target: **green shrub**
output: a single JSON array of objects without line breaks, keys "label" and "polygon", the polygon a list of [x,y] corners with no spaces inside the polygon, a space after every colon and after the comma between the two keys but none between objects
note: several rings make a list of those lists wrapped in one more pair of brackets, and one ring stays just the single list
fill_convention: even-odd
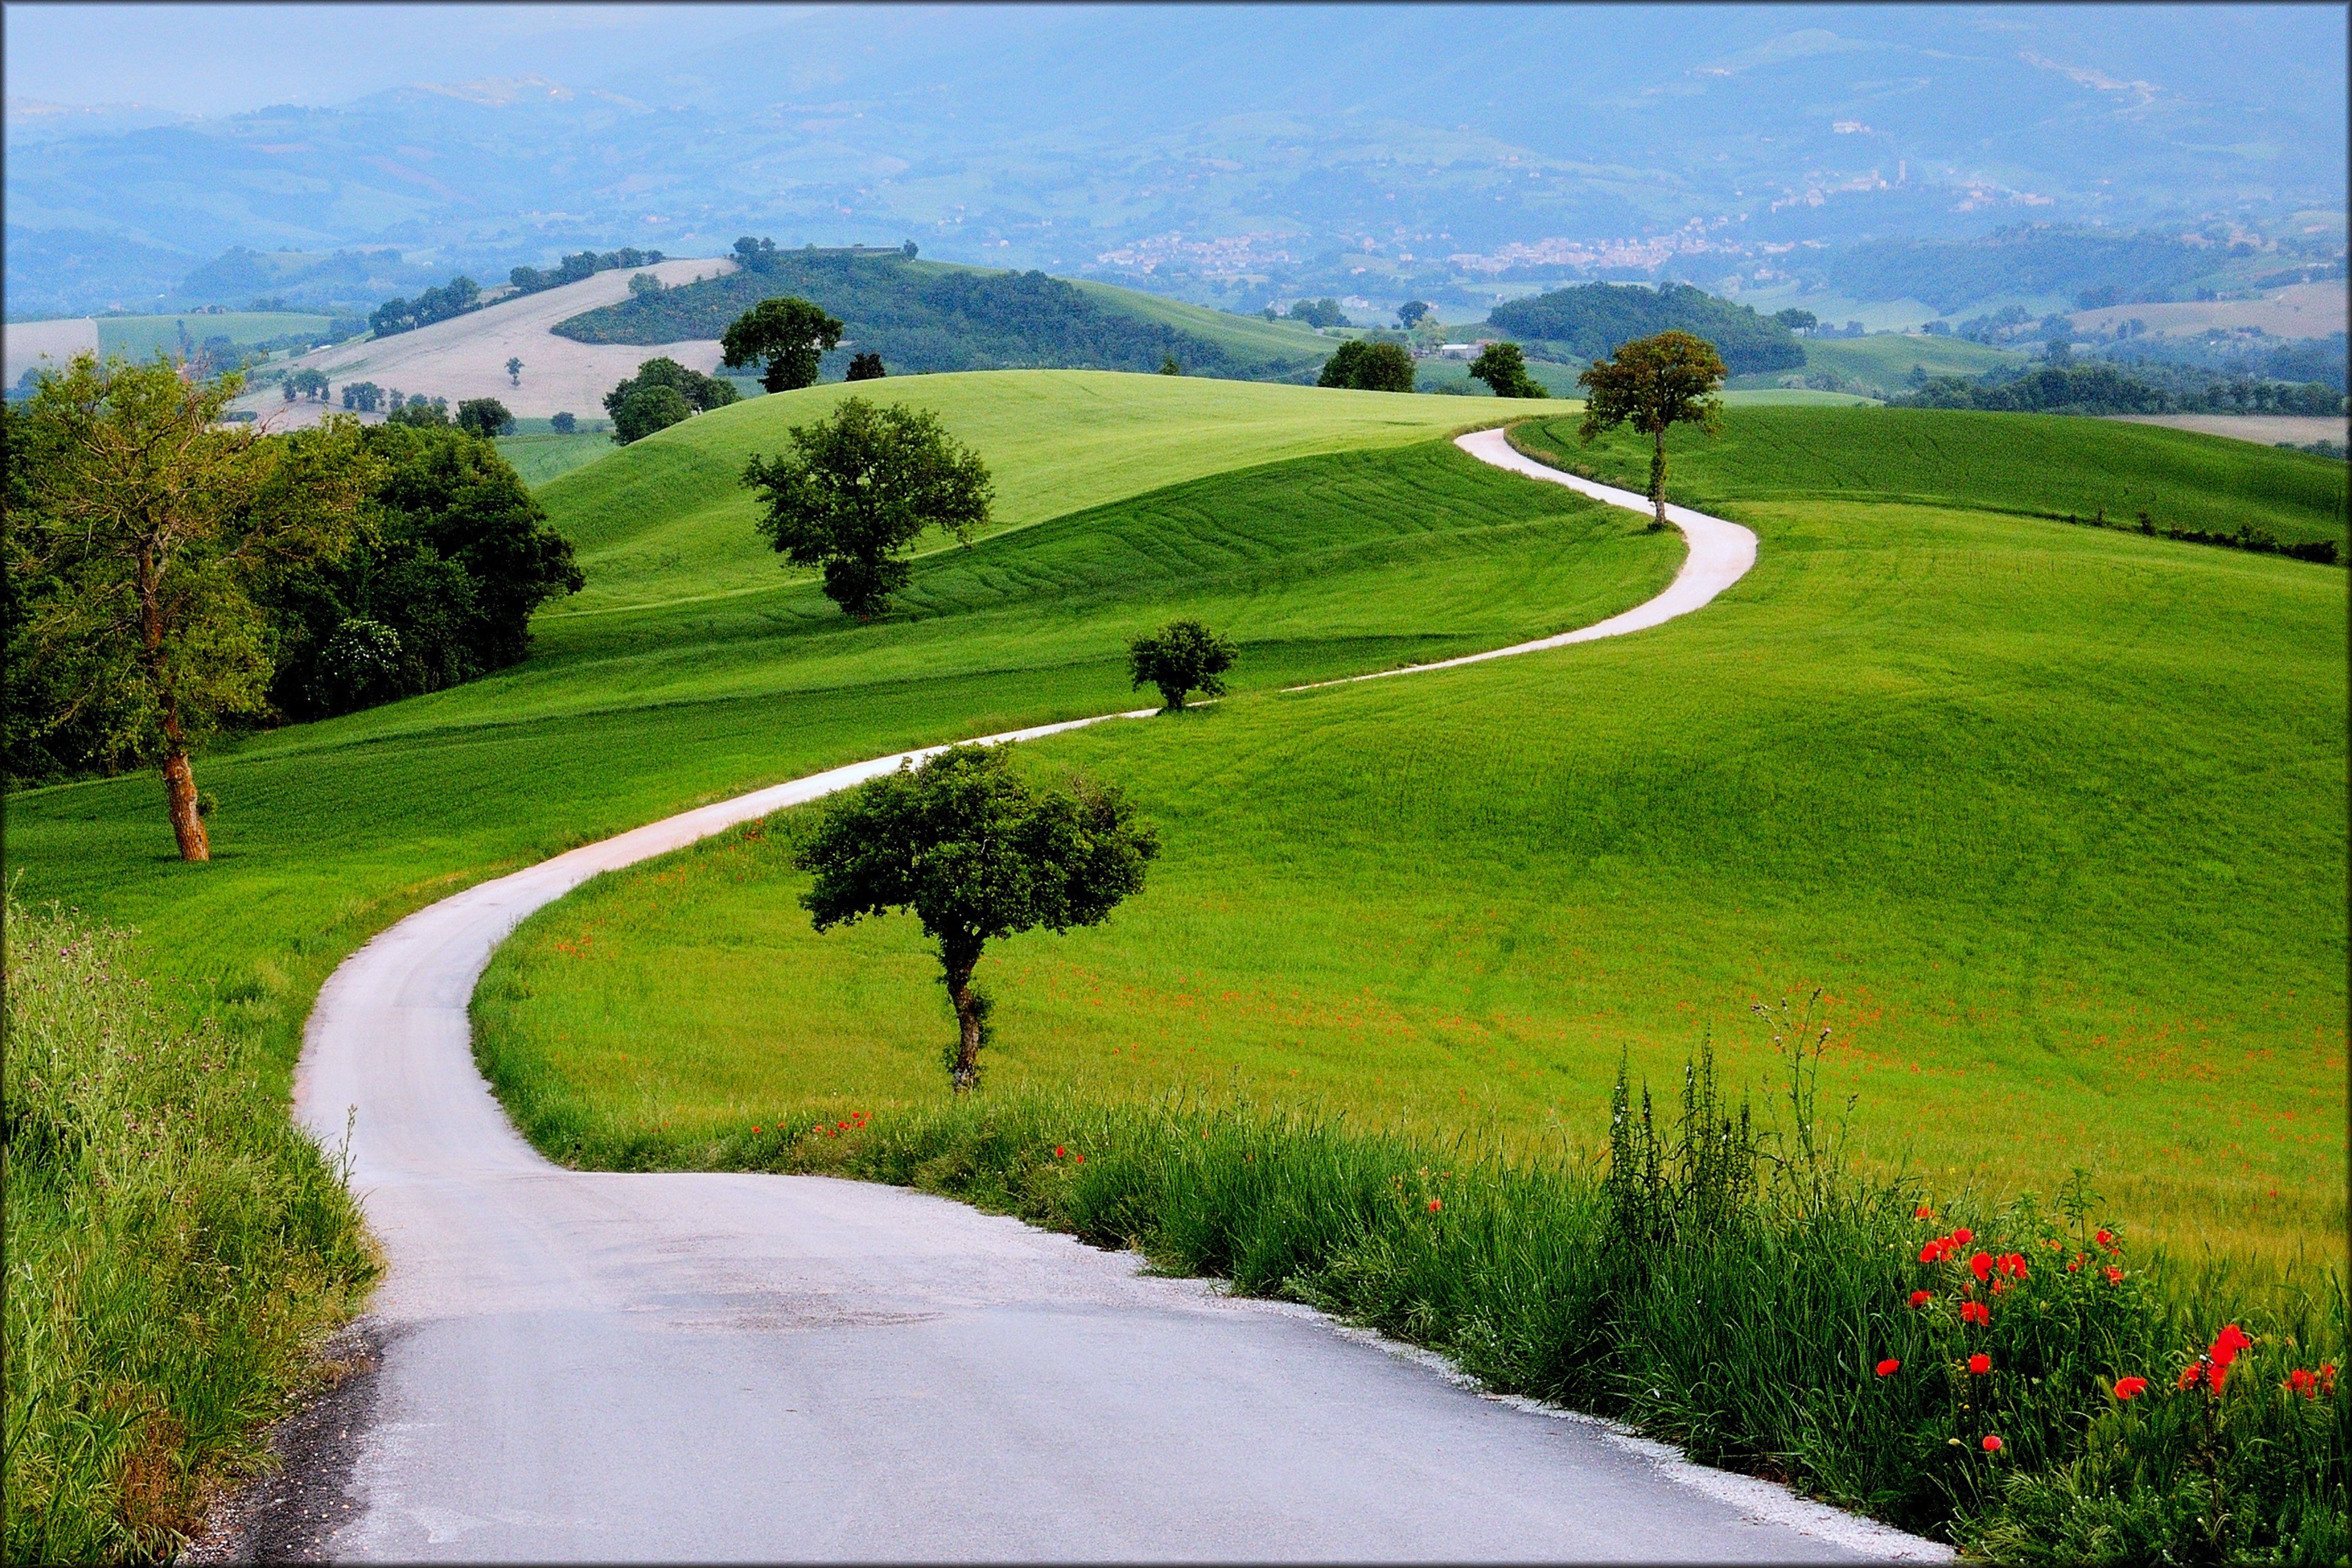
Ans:
[{"label": "green shrub", "polygon": [[337,1173],[261,1087],[246,1048],[212,1026],[176,1030],[127,964],[128,939],[56,910],[32,911],[6,903],[5,1094],[5,1557],[13,1562],[164,1558],[198,1525],[210,1490],[257,1461],[259,1433],[309,1375],[313,1347],[353,1306],[373,1272],[354,1206]]}]

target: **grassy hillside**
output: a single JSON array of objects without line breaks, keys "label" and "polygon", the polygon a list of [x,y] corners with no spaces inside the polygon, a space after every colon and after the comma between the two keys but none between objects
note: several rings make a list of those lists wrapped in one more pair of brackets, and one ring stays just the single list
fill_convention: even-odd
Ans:
[{"label": "grassy hillside", "polygon": [[557,477],[614,453],[616,449],[608,432],[577,432],[566,435],[543,430],[500,437],[495,442],[501,457],[514,468],[527,485],[536,488]]},{"label": "grassy hillside", "polygon": [[552,330],[582,342],[646,344],[719,337],[731,321],[766,298],[792,295],[811,299],[845,324],[845,346],[826,357],[825,371],[839,374],[853,350],[879,353],[891,371],[903,374],[1034,367],[1092,368],[1152,373],[1171,354],[1192,374],[1249,379],[1297,379],[1321,363],[1333,345],[1315,334],[1101,285],[1079,285],[1039,272],[1013,272],[916,260],[891,253],[770,250],[733,273],[601,307],[561,322]]},{"label": "grassy hillside", "polygon": [[1205,474],[1315,452],[1401,445],[1494,421],[1499,411],[1449,399],[1102,373],[1023,373],[908,377],[822,386],[779,397],[761,397],[686,422],[545,488],[541,496],[555,522],[573,540],[589,579],[587,591],[566,602],[563,616],[767,589],[778,583],[777,558],[753,531],[754,500],[739,480],[748,455],[780,450],[791,426],[818,418],[845,396],[913,403],[939,413],[950,432],[977,447],[990,462],[996,487],[992,529],[1013,528]]},{"label": "grassy hillside", "polygon": [[1778,371],[1732,378],[1730,385],[1738,389],[1771,387],[1787,376],[1825,373],[1843,377],[1858,391],[1883,397],[1912,389],[1911,372],[1917,365],[1927,376],[1953,375],[1979,376],[1991,370],[2022,363],[2028,356],[2017,352],[1948,336],[1878,333],[1856,339],[1803,339],[1804,363],[1801,371]]},{"label": "grassy hillside", "polygon": [[[2344,579],[2329,570],[2021,518],[1999,481],[2018,421],[1944,427],[1939,472],[1989,477],[1984,506],[1920,496],[1872,440],[1905,422],[1880,411],[1738,409],[1688,492],[1750,522],[1764,539],[1759,569],[1706,612],[1637,637],[1427,677],[1286,697],[1259,689],[1181,721],[1096,730],[1030,747],[1026,763],[1047,778],[1079,765],[1133,791],[1169,844],[1150,891],[1102,929],[993,949],[995,1084],[1143,1096],[1177,1088],[1318,1106],[1449,1133],[1595,1149],[1619,1053],[1660,1081],[1703,1035],[1750,1079],[1769,1058],[1747,1004],[1824,987],[1832,1099],[1856,1094],[1855,1147],[1883,1169],[1906,1163],[1941,1190],[2050,1191],[2077,1164],[2091,1169],[2110,1206],[2181,1248],[2264,1258],[2341,1258],[2344,1217]],[[541,1145],[598,1163],[724,1163],[751,1122],[926,1102],[940,1094],[940,1004],[918,930],[898,919],[814,937],[796,906],[790,815],[778,826],[608,879],[537,918],[497,958],[478,1005],[486,1062]],[[2064,484],[2106,483],[2189,504],[2201,447],[2106,443],[2080,421]],[[2297,495],[2303,462],[2248,448],[2235,493],[2272,528],[2315,524]],[[1612,477],[1638,479],[1626,443],[1595,454]],[[1042,549],[1045,529],[1001,542]]]},{"label": "grassy hillside", "polygon": [[[1906,409],[1758,409],[1730,420],[1713,440],[1679,429],[1668,441],[1673,489],[1695,505],[1733,505],[1763,496],[1778,500],[1895,500],[2046,519],[2105,514],[2119,523],[2148,511],[2152,523],[2227,532],[2246,522],[2269,530],[2284,541],[2347,540],[2347,469],[2342,463],[2191,432],[2063,416]],[[1647,469],[1629,468],[1623,440],[1590,448],[1580,445],[1575,420],[1556,418],[1522,426],[1519,438],[1528,449],[1549,452],[1563,466],[1643,487]]]},{"label": "grassy hillside", "polygon": [[184,325],[190,341],[199,344],[212,336],[225,336],[240,347],[294,334],[324,335],[332,319],[323,314],[298,312],[230,312],[226,313],[100,317],[96,319],[101,353],[144,360],[160,350],[177,354]]}]

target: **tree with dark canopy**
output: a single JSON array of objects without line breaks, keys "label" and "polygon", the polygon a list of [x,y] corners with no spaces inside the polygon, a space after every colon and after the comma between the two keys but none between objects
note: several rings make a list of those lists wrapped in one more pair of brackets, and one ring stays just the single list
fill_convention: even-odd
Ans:
[{"label": "tree with dark canopy", "polygon": [[1407,331],[1411,331],[1419,325],[1429,314],[1432,309],[1428,302],[1416,299],[1408,301],[1399,307],[1396,312],[1401,327]]},{"label": "tree with dark canopy", "polygon": [[769,393],[781,393],[814,384],[822,355],[837,346],[845,330],[843,323],[809,300],[794,297],[767,299],[730,323],[721,339],[723,362],[730,369],[766,362],[761,384]]},{"label": "tree with dark canopy", "polygon": [[1470,363],[1467,374],[1486,384],[1498,398],[1542,398],[1549,396],[1548,388],[1529,377],[1520,346],[1515,342],[1498,342],[1488,344]]},{"label": "tree with dark canopy", "polygon": [[847,381],[858,381],[886,378],[887,373],[881,355],[874,352],[862,352],[854,354],[845,374]]},{"label": "tree with dark canopy", "polygon": [[793,565],[823,568],[824,594],[861,621],[872,619],[908,580],[909,569],[900,554],[926,528],[937,527],[969,545],[972,530],[986,521],[993,485],[979,454],[949,437],[932,412],[898,405],[882,406],[854,397],[844,400],[829,417],[789,429],[794,450],[766,460],[755,456],[746,468],[742,483],[760,491],[765,508],[758,528]]},{"label": "tree with dark canopy", "polygon": [[1717,395],[1726,376],[1726,365],[1710,342],[1676,330],[1622,343],[1613,360],[1595,361],[1578,379],[1588,393],[1587,413],[1579,435],[1588,444],[1607,430],[1626,424],[1654,439],[1649,497],[1655,510],[1654,529],[1666,527],[1666,432],[1676,423],[1695,424],[1710,437],[1719,429],[1722,403]]},{"label": "tree with dark canopy", "polygon": [[1157,687],[1169,711],[1182,710],[1187,694],[1195,690],[1211,699],[1223,695],[1227,689],[1222,676],[1234,665],[1235,649],[1231,640],[1208,630],[1200,621],[1187,618],[1171,621],[1155,633],[1138,637],[1129,644],[1131,688]]},{"label": "tree with dark canopy", "polygon": [[956,1092],[968,1092],[976,1083],[989,1005],[971,979],[987,942],[1042,927],[1058,932],[1099,923],[1144,884],[1146,866],[1160,853],[1157,835],[1117,789],[1074,778],[1070,793],[1039,793],[1013,769],[1004,750],[966,745],[947,748],[922,764],[870,781],[835,804],[795,862],[815,880],[802,900],[818,931],[897,909],[912,910],[937,945],[958,1034],[945,1056]]},{"label": "tree with dark canopy", "polygon": [[515,422],[512,415],[501,402],[494,398],[463,399],[457,405],[456,422],[458,427],[484,439],[490,439],[510,431]]},{"label": "tree with dark canopy", "polygon": [[1322,387],[1340,387],[1376,391],[1409,393],[1414,388],[1415,366],[1408,350],[1395,343],[1353,340],[1341,344],[1324,366],[1316,384]]},{"label": "tree with dark canopy", "polygon": [[665,355],[641,363],[636,375],[616,384],[603,401],[614,425],[613,440],[625,446],[698,413],[731,405],[740,397],[734,385],[724,378],[702,374]]}]

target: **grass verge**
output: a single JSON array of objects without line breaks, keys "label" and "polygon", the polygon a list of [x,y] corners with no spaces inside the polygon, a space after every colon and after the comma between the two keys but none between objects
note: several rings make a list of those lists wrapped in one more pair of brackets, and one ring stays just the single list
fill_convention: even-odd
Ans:
[{"label": "grass verge", "polygon": [[29,911],[10,899],[5,913],[7,964],[5,1079],[5,1556],[10,1562],[153,1560],[168,1557],[197,1529],[213,1490],[260,1462],[259,1431],[317,1374],[310,1352],[353,1309],[374,1272],[354,1205],[338,1175],[282,1112],[282,1081],[257,1068],[255,1047],[207,1022],[192,1028],[174,1024],[128,967],[129,937],[55,909]]}]

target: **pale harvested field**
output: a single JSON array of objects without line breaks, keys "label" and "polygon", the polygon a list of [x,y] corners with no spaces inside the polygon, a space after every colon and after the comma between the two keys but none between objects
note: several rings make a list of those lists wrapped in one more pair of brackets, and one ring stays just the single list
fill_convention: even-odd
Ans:
[{"label": "pale harvested field", "polygon": [[[688,258],[666,261],[649,268],[610,270],[574,284],[505,300],[460,317],[383,340],[363,340],[313,352],[292,363],[323,372],[337,390],[337,410],[341,385],[368,380],[387,390],[448,398],[451,406],[467,398],[496,397],[519,417],[543,417],[565,410],[583,417],[603,417],[602,397],[646,359],[666,355],[705,374],[718,369],[721,348],[714,339],[653,346],[583,344],[552,335],[550,328],[567,318],[625,298],[633,270],[650,270],[672,286],[733,269],[732,261]],[[239,399],[237,406],[256,409],[273,428],[312,423],[327,410],[313,403],[287,404],[274,386]],[[510,384],[504,364],[510,356],[524,361],[520,385]]]},{"label": "pale harvested field", "polygon": [[76,353],[99,352],[99,335],[94,319],[80,318],[5,324],[5,352],[0,352],[0,371],[6,385],[12,387],[44,357],[60,368]]},{"label": "pale harvested field", "polygon": [[2258,300],[2129,304],[2076,312],[2071,318],[2078,331],[2105,331],[2116,322],[2136,318],[2143,321],[2149,332],[2178,336],[2193,335],[2211,328],[2254,327],[2280,338],[2315,338],[2347,330],[2347,284],[2342,279],[2289,285]]},{"label": "pale harvested field", "polygon": [[2347,421],[2342,417],[2275,416],[2243,416],[2193,414],[2129,415],[2110,416],[2119,420],[2196,431],[2270,445],[2288,442],[2301,447],[2322,439],[2341,443],[2347,441]]}]

